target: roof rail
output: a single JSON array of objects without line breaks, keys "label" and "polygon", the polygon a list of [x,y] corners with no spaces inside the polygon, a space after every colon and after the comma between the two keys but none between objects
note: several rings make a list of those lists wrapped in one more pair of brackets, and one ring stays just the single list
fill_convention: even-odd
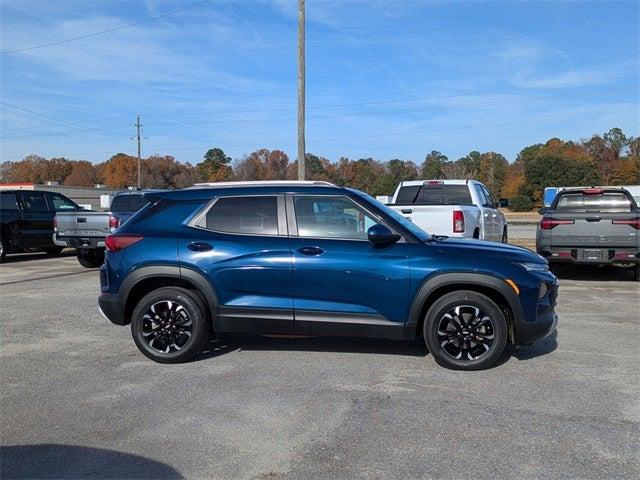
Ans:
[{"label": "roof rail", "polygon": [[316,181],[308,180],[310,181],[292,180],[263,180],[261,181],[241,181],[219,182],[211,182],[197,183],[190,187],[187,188],[191,189],[195,188],[224,187],[255,186],[286,186],[305,185],[328,186],[336,186],[335,184],[325,181]]}]

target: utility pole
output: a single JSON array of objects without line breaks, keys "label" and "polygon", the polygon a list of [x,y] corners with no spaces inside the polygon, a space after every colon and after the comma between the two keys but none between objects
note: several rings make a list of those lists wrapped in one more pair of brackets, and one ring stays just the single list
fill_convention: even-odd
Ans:
[{"label": "utility pole", "polygon": [[140,117],[138,114],[136,123],[137,133],[137,161],[138,159],[137,166],[137,186],[139,190],[141,187],[141,142]]},{"label": "utility pole", "polygon": [[298,180],[305,180],[305,87],[305,0],[298,0],[298,120],[297,124],[298,136]]}]

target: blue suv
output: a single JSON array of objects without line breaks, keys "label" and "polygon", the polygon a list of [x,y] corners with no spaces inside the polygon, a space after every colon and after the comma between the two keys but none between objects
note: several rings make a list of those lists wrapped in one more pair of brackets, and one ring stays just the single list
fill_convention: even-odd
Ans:
[{"label": "blue suv", "polygon": [[224,183],[185,190],[145,194],[150,202],[106,240],[106,260],[100,271],[101,289],[98,306],[105,317],[117,325],[131,324],[132,337],[142,353],[157,362],[184,362],[204,349],[212,333],[291,334],[310,336],[333,335],[412,340],[422,336],[435,360],[445,367],[469,370],[483,369],[497,362],[508,342],[525,345],[554,332],[557,320],[554,309],[558,285],[544,258],[526,249],[492,242],[438,237],[428,234],[397,213],[362,192],[321,182]]}]

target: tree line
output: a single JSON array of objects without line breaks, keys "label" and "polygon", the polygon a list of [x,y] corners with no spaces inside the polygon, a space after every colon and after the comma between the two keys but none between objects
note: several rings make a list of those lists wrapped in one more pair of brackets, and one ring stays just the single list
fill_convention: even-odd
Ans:
[{"label": "tree line", "polygon": [[[434,149],[419,164],[409,160],[393,159],[386,161],[370,158],[351,159],[344,157],[335,162],[311,153],[306,155],[307,178],[311,180],[324,180],[358,189],[373,195],[391,195],[399,181],[421,179],[476,179],[486,184],[496,198],[510,198],[514,210],[530,210],[541,204],[544,188],[549,186],[608,185],[640,184],[640,137],[627,136],[620,128],[614,128],[605,133],[575,142],[552,138],[545,143],[525,147],[512,163],[499,153],[474,151],[454,161]],[[177,162],[173,156],[153,155],[141,160],[141,184],[143,188],[184,188],[199,182],[241,180],[277,180],[297,178],[297,161],[291,162],[285,151],[261,149],[234,160],[218,148],[210,148],[198,164]],[[47,159],[36,155],[30,155],[17,162],[0,163],[0,181],[40,183],[53,181],[72,186],[91,186],[102,183],[111,188],[124,188],[137,185],[137,158],[119,152],[104,162],[96,164],[87,161],[62,158]]]}]

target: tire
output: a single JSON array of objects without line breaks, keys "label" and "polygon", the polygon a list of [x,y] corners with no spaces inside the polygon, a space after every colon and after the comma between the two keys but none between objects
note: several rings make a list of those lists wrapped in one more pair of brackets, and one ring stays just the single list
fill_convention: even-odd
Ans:
[{"label": "tire", "polygon": [[55,256],[59,255],[63,251],[64,247],[56,246],[54,247],[47,247],[43,249],[47,256]]},{"label": "tire", "polygon": [[507,227],[505,227],[503,231],[501,242],[505,244],[508,244],[508,236]]},{"label": "tire", "polygon": [[184,362],[201,352],[208,343],[211,329],[211,324],[204,305],[197,295],[184,288],[174,287],[164,287],[153,291],[142,298],[134,309],[131,319],[131,328],[132,336],[137,347],[145,356],[159,363],[179,363]]},{"label": "tire", "polygon": [[0,263],[4,262],[8,249],[9,246],[7,241],[5,240],[4,236],[0,235]]},{"label": "tire", "polygon": [[475,239],[479,239],[480,237],[480,231],[477,229],[475,229],[473,234],[473,238]]},{"label": "tire", "polygon": [[[423,327],[423,335],[426,345],[438,364],[447,368],[461,370],[479,370],[487,368],[495,364],[504,352],[507,342],[508,326],[504,315],[498,306],[487,296],[473,291],[460,290],[449,293],[438,299],[429,309],[426,315]],[[482,337],[484,341],[477,341]]]},{"label": "tire", "polygon": [[634,267],[634,280],[638,282],[640,282],[640,263]]},{"label": "tire", "polygon": [[104,262],[104,251],[100,249],[101,250],[92,250],[85,253],[77,252],[77,258],[79,262],[83,267],[88,268],[97,268],[101,266]]}]

